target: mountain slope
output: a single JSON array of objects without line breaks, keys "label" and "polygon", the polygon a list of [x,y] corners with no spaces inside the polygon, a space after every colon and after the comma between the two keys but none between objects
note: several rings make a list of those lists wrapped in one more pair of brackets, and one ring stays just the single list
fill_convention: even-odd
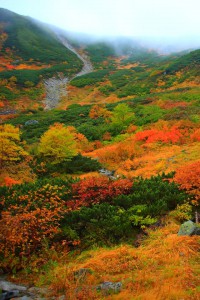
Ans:
[{"label": "mountain slope", "polygon": [[20,86],[27,86],[26,82],[29,82],[28,87],[37,85],[42,78],[47,77],[51,77],[58,72],[61,72],[67,76],[71,76],[81,70],[83,63],[73,52],[68,49],[57,39],[55,34],[47,26],[28,17],[25,17],[4,9],[0,9],[0,31],[1,51],[0,56],[1,60],[0,67],[0,78],[8,80],[13,76],[16,78],[15,83]]},{"label": "mountain slope", "polygon": [[22,58],[26,60],[33,59],[38,61],[47,63],[69,61],[79,65],[80,63],[78,58],[71,51],[67,49],[58,41],[53,33],[46,27],[40,23],[35,21],[28,17],[21,16],[15,13],[9,11],[5,9],[0,9],[0,18],[1,30],[7,34],[7,38],[4,43],[2,48],[2,52],[6,52],[6,48],[10,48],[14,53],[18,55]]},{"label": "mountain slope", "polygon": [[200,49],[193,51],[180,57],[170,64],[166,71],[169,73],[173,74],[174,73],[181,70],[191,71],[193,74],[194,75],[200,75]]},{"label": "mountain slope", "polygon": [[57,38],[53,31],[48,26],[28,17],[22,16],[5,9],[0,8],[0,106],[3,110],[2,114],[8,114],[13,111],[13,107],[16,110],[23,110],[28,108],[32,109],[34,108],[43,107],[43,100],[45,96],[45,89],[42,83],[44,79],[54,77],[52,76],[70,77],[78,73],[82,69],[83,63],[77,55],[64,46]]}]

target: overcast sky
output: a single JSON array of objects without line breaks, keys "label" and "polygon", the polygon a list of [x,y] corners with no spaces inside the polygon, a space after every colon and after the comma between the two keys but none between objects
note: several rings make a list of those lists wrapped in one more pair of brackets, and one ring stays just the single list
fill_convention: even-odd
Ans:
[{"label": "overcast sky", "polygon": [[114,35],[137,36],[174,37],[179,36],[200,36],[200,0],[0,0],[0,7],[6,8],[20,14],[29,16],[48,23],[53,24],[71,31],[89,33],[97,35]]}]

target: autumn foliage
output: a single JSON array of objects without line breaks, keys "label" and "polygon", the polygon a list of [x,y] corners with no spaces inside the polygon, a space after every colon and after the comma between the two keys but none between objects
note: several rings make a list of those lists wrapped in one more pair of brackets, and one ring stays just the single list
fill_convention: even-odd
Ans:
[{"label": "autumn foliage", "polygon": [[12,125],[8,124],[4,124],[6,125],[0,125],[0,168],[3,168],[5,165],[20,161],[20,160],[28,155],[28,153],[23,149],[22,144],[20,140],[20,130]]},{"label": "autumn foliage", "polygon": [[[78,210],[83,206],[90,206],[104,202],[109,202],[117,195],[130,193],[132,186],[132,182],[126,179],[121,179],[114,181],[105,177],[99,178],[90,178],[77,182],[73,180],[69,181],[58,180],[53,183],[46,183],[42,181],[38,183],[25,185],[12,185],[18,183],[10,178],[6,178],[6,187],[1,187],[0,212],[1,210],[0,229],[0,238],[1,242],[0,249],[0,254],[6,258],[14,256],[19,257],[28,257],[42,249],[45,243],[52,243],[57,235],[61,233],[60,223],[66,214],[74,210]],[[68,241],[68,236],[64,236],[67,243]]]},{"label": "autumn foliage", "polygon": [[43,157],[50,161],[54,164],[60,163],[60,162],[69,160],[73,157],[78,153],[77,148],[77,147],[74,135],[70,133],[69,129],[62,124],[58,123],[53,124],[55,125],[50,126],[50,127],[42,136],[40,140],[39,148],[39,152],[41,155]]},{"label": "autumn foliage", "polygon": [[174,181],[179,184],[182,189],[186,190],[189,194],[193,196],[193,200],[196,200],[192,202],[195,202],[198,206],[200,199],[200,161],[196,161],[196,162],[189,164],[185,165],[177,170],[174,179]]},{"label": "autumn foliage", "polygon": [[164,130],[152,129],[146,130],[136,133],[135,137],[136,141],[144,141],[147,143],[157,142],[168,143],[176,143],[180,141],[182,136],[182,135],[179,129],[175,127],[174,127],[169,130]]},{"label": "autumn foliage", "polygon": [[73,184],[72,185],[73,200],[68,201],[67,204],[68,209],[72,210],[80,208],[82,206],[90,206],[94,204],[98,204],[104,202],[109,202],[113,198],[121,194],[128,194],[131,190],[133,184],[131,180],[125,179],[120,179],[116,181],[109,180],[107,177],[102,177],[100,178],[94,177],[89,178]]},{"label": "autumn foliage", "polygon": [[[124,300],[139,299],[145,300],[182,299],[193,300],[198,299],[199,293],[198,289],[199,281],[198,271],[199,269],[198,264],[199,238],[195,237],[177,237],[177,231],[179,226],[175,224],[168,224],[168,226],[154,230],[148,231],[148,237],[143,241],[141,246],[136,248],[131,245],[123,245],[116,248],[107,249],[103,248],[92,250],[74,259],[68,264],[59,264],[52,270],[46,280],[51,280],[51,287],[57,296],[63,290],[68,300],[79,299],[83,300],[92,299]],[[103,282],[122,282],[122,287],[118,292],[93,289],[94,286],[98,286]],[[75,275],[80,269],[92,271],[76,277]]]},{"label": "autumn foliage", "polygon": [[20,180],[16,180],[10,177],[5,177],[4,180],[5,185],[8,187],[10,187],[16,184],[20,184],[22,182]]},{"label": "autumn foliage", "polygon": [[12,256],[21,257],[30,256],[32,253],[41,249],[45,239],[51,240],[59,231],[59,222],[63,213],[64,201],[62,198],[63,193],[68,193],[68,187],[46,184],[36,190],[32,190],[26,191],[26,187],[24,192],[19,192],[21,189],[12,188],[8,190],[5,189],[4,196],[1,197],[0,206],[1,211],[0,228],[0,238],[1,242],[0,247],[0,254],[7,258]]},{"label": "autumn foliage", "polygon": [[101,117],[108,121],[108,120],[111,116],[111,112],[106,109],[105,105],[94,105],[91,109],[89,115],[90,118],[92,119],[96,119]]}]

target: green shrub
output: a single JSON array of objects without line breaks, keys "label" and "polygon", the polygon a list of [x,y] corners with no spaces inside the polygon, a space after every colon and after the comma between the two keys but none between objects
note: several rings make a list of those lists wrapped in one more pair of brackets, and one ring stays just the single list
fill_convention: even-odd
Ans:
[{"label": "green shrub", "polygon": [[72,85],[80,88],[88,85],[93,85],[99,82],[104,81],[105,77],[109,72],[109,70],[97,70],[99,71],[91,72],[91,73],[80,76],[77,77],[73,79],[70,83]]},{"label": "green shrub", "polygon": [[63,232],[71,232],[77,238],[81,240],[83,247],[99,246],[116,244],[126,240],[130,237],[134,235],[135,231],[134,231],[130,221],[127,217],[124,210],[122,210],[115,206],[112,206],[106,203],[104,203],[99,205],[95,205],[90,208],[82,207],[80,210],[71,212],[72,213],[67,214],[61,224]]},{"label": "green shrub", "polygon": [[[51,197],[55,196],[55,190],[52,190],[53,194],[51,196],[50,190],[45,187],[50,186],[57,188],[57,195],[63,200],[67,200],[70,196],[71,184],[77,181],[70,178],[66,179],[68,180],[63,180],[59,178],[52,178],[50,179],[46,178],[44,179],[40,179],[33,183],[29,183],[19,184],[9,187],[4,186],[0,187],[0,198],[2,202],[0,204],[0,211],[5,210],[11,205],[16,205],[14,204],[22,205],[26,205],[30,198],[33,200],[33,207],[36,199],[40,200],[38,197],[40,196],[41,200],[45,197]],[[28,197],[24,197],[24,201],[21,203],[19,199],[20,196],[27,196]],[[42,205],[42,202],[39,204]]]},{"label": "green shrub", "polygon": [[80,154],[71,159],[70,161],[66,161],[59,164],[53,164],[47,163],[43,165],[42,161],[39,159],[32,164],[32,167],[34,171],[37,175],[39,177],[44,177],[53,176],[50,174],[54,173],[67,174],[77,174],[89,172],[98,171],[101,167],[100,163],[96,160],[92,159],[88,157],[85,157]]},{"label": "green shrub", "polygon": [[177,205],[176,209],[170,212],[170,215],[180,222],[186,221],[187,220],[191,220],[192,218],[192,208],[191,204],[190,204],[186,202],[180,205]]},{"label": "green shrub", "polygon": [[147,205],[147,211],[152,217],[161,215],[175,208],[177,204],[182,204],[188,197],[184,192],[179,190],[178,186],[175,183],[164,180],[162,176],[154,176],[149,179],[145,179],[139,178],[134,180],[134,182],[131,194],[127,195],[122,195],[113,200],[114,204],[124,208],[124,209],[128,209],[137,205]]}]

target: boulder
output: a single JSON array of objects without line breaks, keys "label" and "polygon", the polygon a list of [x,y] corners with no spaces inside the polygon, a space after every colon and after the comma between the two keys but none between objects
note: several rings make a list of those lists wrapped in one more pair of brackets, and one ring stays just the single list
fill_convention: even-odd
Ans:
[{"label": "boulder", "polygon": [[109,292],[116,292],[114,293],[120,292],[122,287],[122,283],[120,282],[112,283],[114,282],[108,282],[106,281],[102,283],[98,286],[97,287],[98,290]]},{"label": "boulder", "polygon": [[181,226],[178,233],[178,236],[185,236],[200,235],[200,227],[195,223],[190,220],[185,222],[181,225]]},{"label": "boulder", "polygon": [[16,290],[21,291],[25,291],[28,289],[24,286],[17,285],[7,281],[2,280],[1,282],[0,280],[0,289],[4,291],[11,291],[15,290],[16,292]]},{"label": "boulder", "polygon": [[25,122],[25,126],[27,126],[39,124],[40,123],[36,120],[29,120]]},{"label": "boulder", "polygon": [[19,291],[18,290],[8,291],[3,291],[2,289],[2,293],[0,295],[0,300],[7,300],[17,297],[19,295]]},{"label": "boulder", "polygon": [[34,299],[28,296],[21,296],[23,297],[19,297],[12,300],[32,300]]}]

